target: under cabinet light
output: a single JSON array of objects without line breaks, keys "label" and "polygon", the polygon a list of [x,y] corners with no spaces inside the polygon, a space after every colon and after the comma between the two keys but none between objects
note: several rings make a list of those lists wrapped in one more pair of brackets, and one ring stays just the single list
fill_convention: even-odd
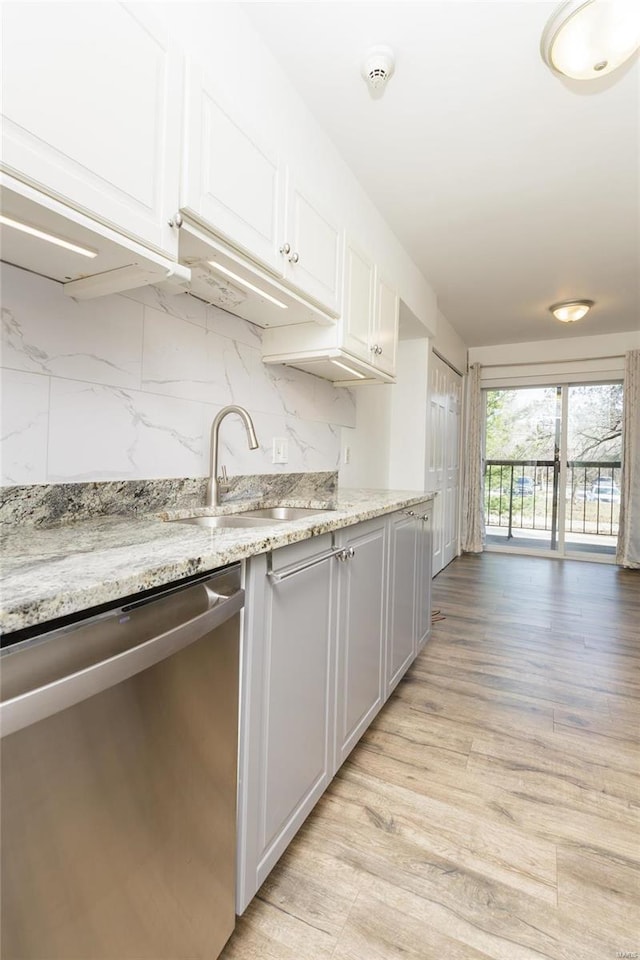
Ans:
[{"label": "under cabinet light", "polygon": [[258,294],[281,309],[288,309],[287,305],[240,276],[215,261],[207,261],[208,264],[215,270],[229,277],[242,285],[246,288]]},{"label": "under cabinet light", "polygon": [[331,362],[335,365],[339,367],[358,378],[362,379],[366,379],[365,375],[359,372],[347,365],[332,358]]},{"label": "under cabinet light", "polygon": [[55,235],[41,230],[23,222],[15,220],[6,216],[0,214],[0,223],[4,225],[59,246],[78,254],[90,258],[96,258],[98,252],[82,247]]}]

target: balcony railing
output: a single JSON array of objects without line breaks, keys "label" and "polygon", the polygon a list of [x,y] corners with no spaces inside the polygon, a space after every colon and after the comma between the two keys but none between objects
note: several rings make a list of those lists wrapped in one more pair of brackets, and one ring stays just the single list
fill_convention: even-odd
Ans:
[{"label": "balcony railing", "polygon": [[[514,529],[549,531],[553,542],[557,533],[560,472],[559,462],[552,460],[487,460],[485,464],[485,522],[487,526],[507,528],[507,538],[512,538]],[[617,536],[620,498],[620,461],[569,461],[567,465],[565,497],[565,532],[606,536]]]}]

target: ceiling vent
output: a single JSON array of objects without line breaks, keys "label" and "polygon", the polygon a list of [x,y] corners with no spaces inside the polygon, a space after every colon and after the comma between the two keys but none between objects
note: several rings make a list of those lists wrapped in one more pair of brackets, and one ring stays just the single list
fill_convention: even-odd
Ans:
[{"label": "ceiling vent", "polygon": [[363,62],[361,72],[372,93],[380,95],[394,71],[395,63],[392,50],[385,46],[375,46],[369,50]]}]

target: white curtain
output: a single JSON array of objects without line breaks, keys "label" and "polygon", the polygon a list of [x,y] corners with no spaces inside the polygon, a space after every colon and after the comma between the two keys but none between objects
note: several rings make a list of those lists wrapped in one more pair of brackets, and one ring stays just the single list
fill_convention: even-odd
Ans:
[{"label": "white curtain", "polygon": [[469,367],[468,384],[468,420],[465,479],[463,496],[462,539],[462,550],[466,552],[478,553],[483,551],[485,536],[483,495],[484,479],[484,451],[483,447],[484,427],[484,405],[480,380],[481,364],[475,363]]},{"label": "white curtain", "polygon": [[626,353],[625,366],[623,402],[622,461],[621,494],[619,528],[616,559],[617,563],[625,567],[640,568],[640,350],[633,350]]}]

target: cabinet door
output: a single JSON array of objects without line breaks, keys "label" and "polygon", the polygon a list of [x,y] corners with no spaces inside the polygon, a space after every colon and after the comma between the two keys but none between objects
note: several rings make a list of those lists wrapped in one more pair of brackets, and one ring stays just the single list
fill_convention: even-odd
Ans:
[{"label": "cabinet door", "polygon": [[3,4],[3,165],[10,173],[83,212],[87,212],[117,230],[173,256],[177,249],[177,238],[167,222],[178,202],[180,107],[180,59],[174,44],[151,20],[144,4],[131,7],[117,3],[16,3]]},{"label": "cabinet door", "polygon": [[290,251],[284,255],[284,276],[289,282],[335,313],[339,312],[341,233],[334,219],[325,208],[296,178],[289,170],[286,223],[281,245]]},{"label": "cabinet door", "polygon": [[364,523],[342,533],[339,542],[352,555],[339,566],[337,694],[336,699],[336,768],[340,765],[357,742],[383,703],[383,663],[385,636],[386,601],[385,597],[386,521],[382,519]]},{"label": "cabinet door", "polygon": [[374,355],[371,349],[371,333],[373,325],[374,293],[374,266],[371,260],[351,242],[347,239],[345,250],[344,265],[343,332],[343,345],[345,349],[371,364]]},{"label": "cabinet door", "polygon": [[194,63],[188,65],[186,95],[186,126],[184,144],[181,208],[228,241],[281,275],[284,261],[279,249],[283,230],[282,213],[284,206],[284,177],[277,153],[253,135],[248,124],[238,115],[236,106],[227,102],[228,95]]},{"label": "cabinet door", "polygon": [[413,660],[417,649],[416,638],[416,588],[417,534],[423,523],[412,508],[395,514],[389,519],[389,601],[386,670],[386,691],[388,695],[398,682]]},{"label": "cabinet door", "polygon": [[378,275],[376,283],[376,297],[375,324],[372,339],[374,349],[372,353],[372,361],[376,367],[394,375],[396,366],[396,350],[398,335],[399,300],[397,290],[382,277]]},{"label": "cabinet door", "polygon": [[422,648],[429,638],[431,629],[431,607],[432,561],[433,552],[432,541],[432,518],[433,512],[431,503],[424,503],[414,508],[419,518],[416,563],[416,605],[417,639],[418,649]]},{"label": "cabinet door", "polygon": [[[268,874],[328,784],[332,771],[334,702],[332,584],[337,563],[333,557],[275,584],[267,575],[265,555],[250,560],[251,574],[247,592],[241,734],[238,889],[238,913],[242,911]],[[299,545],[308,552],[326,552],[331,546],[330,534]]]}]

